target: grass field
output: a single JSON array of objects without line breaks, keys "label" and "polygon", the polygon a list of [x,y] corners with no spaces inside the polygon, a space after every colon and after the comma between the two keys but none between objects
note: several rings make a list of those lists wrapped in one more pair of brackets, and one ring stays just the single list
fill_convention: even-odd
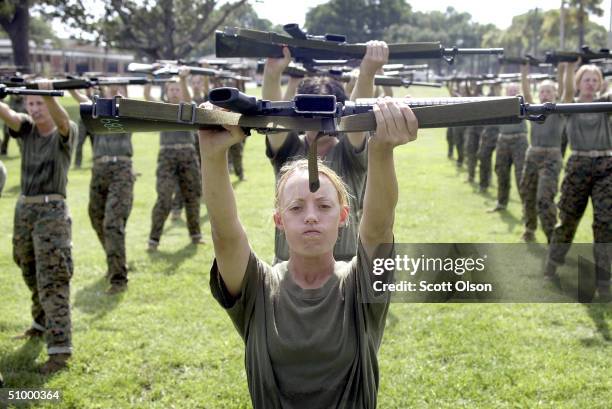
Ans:
[{"label": "grass field", "polygon": [[[155,166],[158,149],[157,134],[134,134],[134,167],[140,174],[135,187],[135,201],[127,229],[130,289],[120,296],[105,296],[105,256],[87,217],[88,187],[91,171],[91,150],[86,146],[84,168],[69,172],[68,201],[73,221],[73,253],[75,268],[72,284],[72,306],[74,354],[70,369],[47,379],[36,373],[46,356],[44,344],[10,339],[30,326],[29,293],[12,258],[12,216],[19,189],[20,158],[13,140],[8,158],[2,158],[9,171],[8,183],[0,202],[0,369],[9,388],[57,388],[63,392],[62,404],[48,407],[79,408],[250,408],[243,358],[244,346],[228,318],[211,296],[208,284],[212,248],[205,207],[201,217],[206,245],[191,247],[184,221],[167,223],[157,255],[145,252],[155,194]],[[612,319],[610,305],[550,304],[393,304],[380,354],[379,408],[611,408],[612,396],[612,340],[609,329]],[[494,194],[478,194],[475,187],[463,182],[467,175],[446,158],[445,129],[420,131],[418,141],[396,150],[396,164],[400,181],[400,197],[395,226],[396,242],[443,242],[517,243],[522,232],[520,203],[514,185],[508,212],[491,214],[484,211],[495,204]],[[233,176],[240,215],[254,250],[267,261],[273,258],[273,172],[264,154],[264,138],[255,134],[247,140],[244,165],[247,181],[240,183]],[[592,242],[590,208],[580,226],[575,242]],[[74,103],[66,102],[72,115],[77,115]],[[536,239],[546,241],[540,231]]]}]

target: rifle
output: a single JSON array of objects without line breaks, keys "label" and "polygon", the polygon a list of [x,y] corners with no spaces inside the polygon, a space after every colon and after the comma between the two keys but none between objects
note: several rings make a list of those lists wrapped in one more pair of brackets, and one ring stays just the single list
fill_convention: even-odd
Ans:
[{"label": "rifle", "polygon": [[0,99],[4,99],[7,95],[28,95],[51,96],[64,96],[64,91],[48,90],[27,89],[21,88],[16,88],[8,87],[4,84],[0,84]]},{"label": "rifle", "polygon": [[[113,77],[81,78],[68,76],[66,79],[56,80],[51,80],[52,87],[56,90],[85,89],[94,87],[120,85],[143,85],[149,83],[159,83],[168,81],[169,80],[158,79],[152,80],[142,77]],[[6,80],[0,80],[0,83],[13,87],[23,87],[34,90],[38,89],[38,83],[26,81],[25,79],[18,77],[13,77]]]},{"label": "rifle", "polygon": [[[152,64],[130,63],[127,68],[128,71],[133,72],[138,72],[151,74],[157,76],[174,76],[179,74],[179,66],[171,64],[162,65],[158,63]],[[184,66],[189,69],[192,75],[199,75],[208,76],[225,79],[229,79],[245,81],[249,81],[253,78],[238,75],[230,71],[226,71],[210,68],[190,66]]]},{"label": "rifle", "polygon": [[[92,104],[81,104],[80,113],[87,129],[93,133],[116,133],[142,131],[217,129],[224,125],[240,126],[248,132],[255,130],[260,132],[317,131],[323,134],[334,134],[340,132],[363,132],[376,130],[376,122],[373,112],[374,99],[368,99],[338,103],[334,95],[296,95],[292,101],[267,101],[246,95],[234,88],[215,88],[208,93],[210,102],[231,112],[198,108],[195,103],[172,104],[142,101],[117,97],[110,99],[95,98]],[[490,97],[399,99],[411,106],[421,128],[429,128],[516,123],[524,119],[541,121],[551,114],[565,114],[589,112],[612,112],[612,103],[526,104],[521,96],[511,97]],[[316,141],[310,145],[308,156],[310,188],[314,193],[318,188],[318,172],[316,168]]]},{"label": "rifle", "polygon": [[600,49],[599,52],[594,52],[587,46],[582,46],[580,52],[554,51],[545,52],[545,62],[556,65],[562,62],[576,62],[580,58],[583,64],[599,62],[603,62],[608,60],[612,60],[612,55],[608,49]]},{"label": "rifle", "polygon": [[499,63],[503,65],[529,65],[535,67],[550,67],[551,64],[538,59],[526,53],[524,57],[518,57],[504,56],[499,58]]},{"label": "rifle", "polygon": [[[289,33],[291,37],[270,32],[238,28],[225,28],[225,31],[215,31],[216,57],[233,57],[262,58],[266,57],[283,58],[282,48],[286,44],[291,52],[292,57],[298,61],[312,64],[312,60],[323,59],[362,59],[366,50],[366,44],[349,44],[343,36],[331,34],[323,36],[314,36],[306,34],[296,24],[284,25],[285,31]],[[483,54],[496,55],[503,54],[503,49],[499,48],[482,49],[478,48],[445,48],[438,42],[423,43],[389,44],[389,59],[434,59],[443,58],[451,65],[458,55],[479,55]]]}]

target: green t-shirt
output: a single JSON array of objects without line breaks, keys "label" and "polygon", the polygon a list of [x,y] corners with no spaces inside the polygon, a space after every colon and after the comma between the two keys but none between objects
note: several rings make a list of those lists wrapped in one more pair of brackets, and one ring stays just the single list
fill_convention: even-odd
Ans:
[{"label": "green t-shirt", "polygon": [[540,123],[533,121],[530,123],[531,129],[531,146],[538,147],[550,147],[561,148],[562,135],[565,125],[565,118],[561,115],[551,115],[546,118],[544,122]]},{"label": "green t-shirt", "polygon": [[161,131],[160,134],[160,145],[165,146],[181,144],[195,144],[194,132],[190,131]]},{"label": "green t-shirt", "polygon": [[[356,257],[351,262],[336,262],[334,272],[327,282],[317,289],[302,289],[294,280],[285,261],[272,267],[261,261],[252,251],[241,287],[240,296],[236,299],[228,293],[217,268],[216,259],[211,269],[210,284],[213,296],[226,310],[245,343],[245,366],[250,394],[254,409],[299,408],[375,408],[379,381],[377,353],[381,344],[389,302],[389,293],[376,293],[373,288],[373,281],[391,282],[394,271],[388,271],[379,276],[372,274],[373,266],[360,243]],[[382,245],[377,249],[375,257],[393,257],[393,245]]]},{"label": "green t-shirt", "polygon": [[498,125],[499,130],[500,134],[505,135],[518,134],[523,133],[527,133],[527,126],[524,119],[522,121],[518,123],[506,124],[502,124]]},{"label": "green t-shirt", "polygon": [[[355,149],[345,135],[340,135],[338,143],[332,147],[323,159],[324,163],[338,174],[348,187],[350,212],[347,226],[340,229],[338,240],[334,249],[334,257],[339,260],[349,260],[356,254],[359,219],[358,212],[360,210],[367,171],[367,141],[362,149]],[[284,143],[277,152],[273,155],[266,137],[266,154],[272,163],[277,181],[282,167],[289,161],[307,158],[308,146],[305,136],[290,132]],[[278,260],[288,260],[289,256],[288,245],[283,231],[275,228],[275,255]]]},{"label": "green t-shirt", "polygon": [[105,156],[133,156],[133,150],[131,140],[132,133],[120,133],[118,134],[96,134],[93,139],[93,152],[94,158],[97,158]]},{"label": "green t-shirt", "polygon": [[[605,150],[612,149],[612,131],[610,125],[610,114],[606,113],[582,113],[568,115],[567,124],[567,133],[570,145],[573,150]],[[607,95],[594,102],[610,102],[612,95]]]},{"label": "green t-shirt", "polygon": [[21,153],[21,194],[27,196],[47,194],[59,194],[66,197],[67,174],[70,166],[71,149],[78,133],[78,126],[70,120],[70,130],[68,136],[61,136],[57,129],[49,136],[42,137],[39,133],[30,116],[21,113],[21,125],[19,131],[10,130],[10,135],[18,140]]}]

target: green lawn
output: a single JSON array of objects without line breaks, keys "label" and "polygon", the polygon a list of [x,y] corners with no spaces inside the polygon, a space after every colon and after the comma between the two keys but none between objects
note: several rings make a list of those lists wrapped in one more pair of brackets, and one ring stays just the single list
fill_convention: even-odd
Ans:
[{"label": "green lawn", "polygon": [[[2,158],[9,171],[8,183],[0,202],[0,352],[0,368],[8,387],[57,388],[63,392],[62,405],[52,407],[79,408],[250,408],[243,362],[243,345],[227,316],[211,297],[208,284],[212,247],[205,208],[201,214],[206,245],[191,247],[184,221],[167,223],[158,254],[150,255],[145,251],[155,196],[155,166],[158,149],[158,135],[139,133],[134,135],[135,169],[141,174],[136,183],[134,207],[127,228],[130,289],[121,296],[105,296],[105,257],[87,217],[91,151],[87,144],[83,169],[69,171],[68,200],[72,216],[75,270],[72,285],[74,355],[70,369],[47,379],[35,372],[46,357],[43,343],[17,341],[10,339],[30,325],[29,293],[12,258],[12,215],[19,188],[20,159],[13,140],[8,158]],[[570,304],[396,304],[391,305],[391,314],[379,356],[381,379],[379,396],[380,408],[532,408],[609,408],[612,401],[612,345],[609,328],[612,318],[609,306]],[[450,242],[517,243],[522,232],[520,203],[514,185],[508,213],[490,214],[484,211],[495,204],[494,195],[476,194],[476,188],[464,182],[467,174],[446,158],[445,129],[420,131],[418,141],[396,150],[396,164],[400,181],[400,197],[395,226],[396,242]],[[273,172],[264,154],[264,138],[256,133],[248,139],[245,152],[246,182],[240,183],[233,177],[240,215],[254,249],[263,259],[273,259]],[[592,242],[590,208],[580,226],[575,242]],[[443,95],[442,91],[425,90],[427,95]],[[76,105],[67,102],[71,114],[76,114]],[[540,243],[545,241],[541,232],[536,236]],[[417,88],[412,95],[425,96]]]}]

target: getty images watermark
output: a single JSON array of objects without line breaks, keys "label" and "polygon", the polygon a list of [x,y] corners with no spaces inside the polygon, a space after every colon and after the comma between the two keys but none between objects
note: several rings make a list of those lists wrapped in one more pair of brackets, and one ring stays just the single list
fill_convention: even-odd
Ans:
[{"label": "getty images watermark", "polygon": [[[499,244],[453,243],[396,244],[385,254],[379,253],[372,261],[369,284],[374,295],[389,294],[394,302],[467,302],[534,303],[547,302],[572,303],[609,302],[609,300],[598,298],[598,287],[609,283],[612,254],[612,246],[594,248],[593,244],[575,243],[567,247],[565,261],[558,269],[560,281],[551,282],[544,277],[544,266],[548,253],[548,245],[535,243]],[[379,302],[377,297],[367,302]],[[595,264],[595,252],[598,256]]]}]

